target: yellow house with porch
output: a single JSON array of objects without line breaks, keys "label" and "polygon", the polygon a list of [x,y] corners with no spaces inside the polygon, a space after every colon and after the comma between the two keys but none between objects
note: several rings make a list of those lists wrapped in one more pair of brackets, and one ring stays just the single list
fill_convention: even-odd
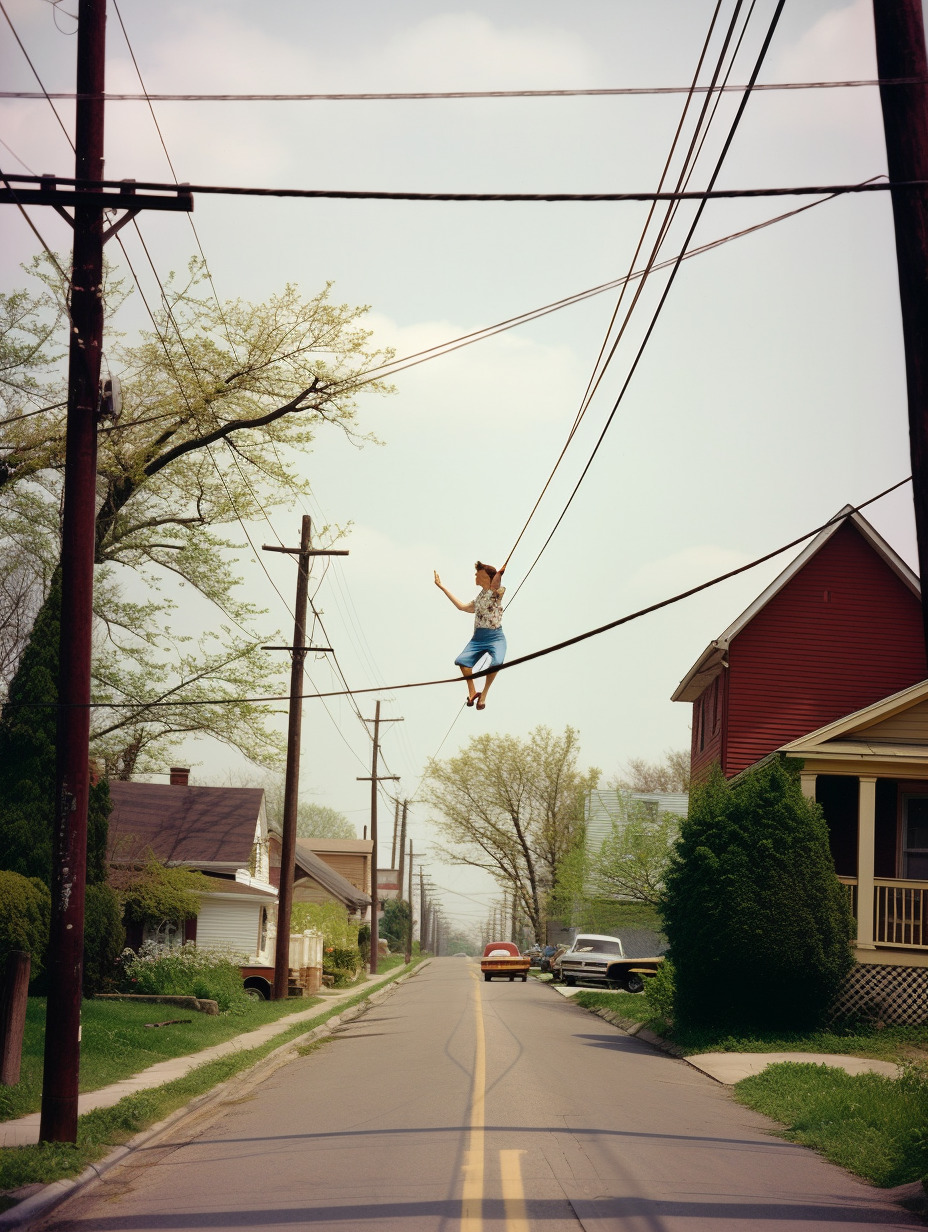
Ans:
[{"label": "yellow house with porch", "polygon": [[857,964],[839,1007],[850,1011],[868,1005],[884,1009],[886,1020],[917,1022],[928,1020],[928,681],[923,681],[783,745],[779,751],[789,759],[800,759],[803,794],[821,804],[828,825],[832,853],[839,878],[846,885],[857,925],[854,947]]}]

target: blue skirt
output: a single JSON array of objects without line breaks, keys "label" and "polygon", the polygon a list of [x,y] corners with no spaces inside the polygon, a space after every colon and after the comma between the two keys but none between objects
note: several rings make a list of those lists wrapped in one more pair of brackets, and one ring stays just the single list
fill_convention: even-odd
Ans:
[{"label": "blue skirt", "polygon": [[503,664],[507,648],[506,638],[501,628],[476,628],[471,639],[454,661],[457,666],[473,668],[484,655],[489,655],[489,662],[482,666],[497,668]]}]

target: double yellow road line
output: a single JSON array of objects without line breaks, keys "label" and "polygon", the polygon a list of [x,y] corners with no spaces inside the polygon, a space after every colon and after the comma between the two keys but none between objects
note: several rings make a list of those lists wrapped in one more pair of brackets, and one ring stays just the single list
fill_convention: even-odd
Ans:
[{"label": "double yellow road line", "polygon": [[[475,994],[475,1051],[468,1144],[464,1155],[461,1218],[461,1232],[482,1232],[486,1166],[485,1132],[486,1047],[481,985],[479,974],[471,970]],[[530,1232],[526,1211],[521,1166],[522,1150],[501,1150],[499,1154],[501,1186],[504,1205],[506,1232]]]}]

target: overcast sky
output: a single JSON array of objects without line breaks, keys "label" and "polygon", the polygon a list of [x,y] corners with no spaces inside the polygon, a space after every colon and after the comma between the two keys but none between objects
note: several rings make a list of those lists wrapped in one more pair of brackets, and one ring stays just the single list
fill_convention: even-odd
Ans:
[{"label": "overcast sky", "polygon": [[[877,194],[844,197],[684,263],[603,445],[562,525],[504,621],[512,658],[673,594],[790,540],[909,474],[902,344],[889,197]],[[352,527],[347,561],[333,565],[317,597],[349,681],[357,687],[447,676],[472,624],[432,586],[432,569],[464,600],[473,597],[473,559],[501,561],[509,551],[575,418],[614,307],[613,291],[397,376],[395,396],[361,398],[360,423],[384,442],[359,451],[331,432],[299,464],[313,486],[313,516]],[[708,0],[586,0],[582,3],[379,0],[162,3],[120,0],[120,10],[149,92],[388,92],[688,85],[715,5]],[[407,354],[622,275],[628,269],[648,208],[638,203],[492,204],[253,200],[198,196],[194,219],[220,296],[259,301],[293,281],[309,296],[331,279],[336,300],[368,305],[375,341]],[[682,95],[563,99],[262,103],[163,102],[155,107],[179,180],[204,183],[346,189],[566,192],[654,189],[683,106]],[[384,753],[404,795],[414,796],[427,757],[451,755],[479,730],[526,735],[536,724],[579,729],[585,763],[613,775],[626,759],[689,745],[690,707],[668,699],[699,653],[777,573],[789,556],[666,611],[499,677],[483,714],[461,709],[462,686],[384,693],[383,715],[406,720],[384,730]],[[886,172],[878,92],[862,88],[759,93],[751,99],[718,181],[721,188],[857,182]],[[876,73],[869,0],[789,2],[759,80],[769,82],[871,79]],[[370,742],[345,700],[305,708],[302,792],[365,823]],[[506,574],[511,593],[556,520],[614,403],[665,283],[654,276],[550,491]],[[7,9],[47,89],[74,89],[74,1],[6,0]],[[72,155],[46,102],[0,102],[0,166],[72,174]],[[113,102],[106,111],[107,176],[168,179],[168,167],[146,106]],[[692,242],[697,246],[805,203],[761,199],[709,203]],[[141,223],[161,274],[183,268],[194,249],[189,225],[176,214],[147,214]],[[432,862],[447,914],[464,922],[484,917],[488,883]],[[911,564],[915,560],[910,488],[868,509],[867,516]],[[3,287],[23,285],[18,265],[38,249],[18,213],[6,209],[2,257]],[[226,783],[242,759],[206,741],[187,749],[195,783]],[[107,88],[127,92],[139,87],[110,2]],[[775,4],[760,0],[730,80],[746,81]],[[251,594],[266,594],[267,628],[286,630],[290,618],[246,551],[240,569]],[[28,66],[5,25],[0,35],[5,88],[34,89]],[[738,100],[725,96],[693,183],[704,187]],[[51,210],[32,211],[50,245],[65,252],[69,232]],[[281,538],[297,543],[301,505],[273,515]],[[433,839],[426,812],[412,808],[412,836],[419,852]],[[267,564],[285,595],[293,590],[292,564],[278,557]],[[335,688],[329,666],[311,662],[312,683]],[[191,607],[190,632],[205,618]]]}]

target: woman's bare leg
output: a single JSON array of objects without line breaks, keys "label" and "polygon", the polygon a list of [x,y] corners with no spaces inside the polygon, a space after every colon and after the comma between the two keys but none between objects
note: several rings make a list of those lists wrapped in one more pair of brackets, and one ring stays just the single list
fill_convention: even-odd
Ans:
[{"label": "woman's bare leg", "polygon": [[460,665],[460,669],[467,682],[468,692],[468,700],[473,699],[476,695],[477,691],[471,678],[472,674],[472,669]]},{"label": "woman's bare leg", "polygon": [[477,704],[477,709],[481,709],[485,708],[487,694],[492,683],[496,679],[497,672],[492,672],[483,679],[483,686]]}]

